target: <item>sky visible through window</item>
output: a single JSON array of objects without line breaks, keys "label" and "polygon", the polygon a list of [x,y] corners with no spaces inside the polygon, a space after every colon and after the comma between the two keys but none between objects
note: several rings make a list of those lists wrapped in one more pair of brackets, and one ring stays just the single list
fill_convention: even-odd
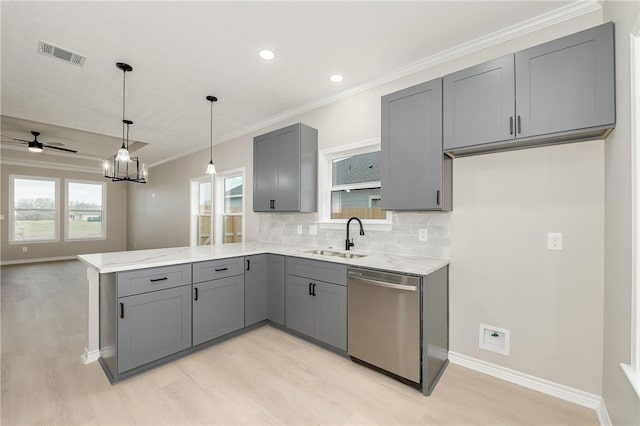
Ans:
[{"label": "sky visible through window", "polygon": [[55,199],[55,181],[49,181],[25,179],[15,179],[14,201],[17,202],[23,200],[27,200],[41,198],[47,198],[53,200]]}]

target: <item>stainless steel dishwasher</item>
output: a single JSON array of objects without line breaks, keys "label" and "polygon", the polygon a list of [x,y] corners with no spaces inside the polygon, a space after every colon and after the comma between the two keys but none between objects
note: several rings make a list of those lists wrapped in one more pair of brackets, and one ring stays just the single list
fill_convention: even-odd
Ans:
[{"label": "stainless steel dishwasher", "polygon": [[421,337],[420,319],[421,281],[420,277],[355,268],[348,268],[348,354],[354,358],[417,384],[421,382]]}]

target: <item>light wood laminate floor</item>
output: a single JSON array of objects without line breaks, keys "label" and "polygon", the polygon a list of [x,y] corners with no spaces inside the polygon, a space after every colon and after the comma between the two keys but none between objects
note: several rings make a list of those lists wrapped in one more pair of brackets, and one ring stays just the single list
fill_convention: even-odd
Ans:
[{"label": "light wood laminate floor", "polygon": [[362,424],[409,425],[581,425],[598,424],[595,412],[455,365],[450,364],[431,397],[426,398],[419,392],[396,381],[271,327],[263,327],[111,387],[97,363],[83,365],[80,357],[86,341],[86,315],[87,293],[86,270],[78,260],[3,267],[1,273],[2,365],[2,424],[72,425],[77,424],[290,424],[294,425],[319,424],[344,425]]}]

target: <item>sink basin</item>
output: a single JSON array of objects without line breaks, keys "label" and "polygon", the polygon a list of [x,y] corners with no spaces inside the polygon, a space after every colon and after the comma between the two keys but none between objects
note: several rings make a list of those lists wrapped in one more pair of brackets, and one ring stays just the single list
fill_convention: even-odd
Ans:
[{"label": "sink basin", "polygon": [[329,250],[324,250],[319,249],[306,252],[308,253],[318,255],[345,258],[349,259],[365,257],[367,255],[352,253],[335,251]]}]

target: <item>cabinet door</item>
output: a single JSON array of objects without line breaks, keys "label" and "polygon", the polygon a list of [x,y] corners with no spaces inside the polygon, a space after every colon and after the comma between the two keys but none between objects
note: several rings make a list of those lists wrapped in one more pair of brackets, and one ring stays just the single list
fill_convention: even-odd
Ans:
[{"label": "cabinet door", "polygon": [[526,137],[611,124],[615,123],[613,23],[608,23],[516,53],[516,88],[518,128],[516,137]]},{"label": "cabinet door", "polygon": [[347,288],[343,286],[321,282],[315,282],[314,295],[314,336],[315,338],[339,349],[346,350],[347,346]]},{"label": "cabinet door", "polygon": [[300,125],[297,124],[283,129],[277,133],[278,155],[277,181],[278,189],[275,204],[275,211],[300,211]]},{"label": "cabinet door", "polygon": [[284,256],[268,254],[267,279],[267,318],[271,321],[284,326],[285,324],[284,315],[285,311],[284,307],[285,293],[284,295],[285,279],[285,275]]},{"label": "cabinet door", "polygon": [[185,286],[125,297],[119,298],[118,337],[118,372],[121,373],[191,347],[191,285]]},{"label": "cabinet door", "polygon": [[285,326],[312,337],[314,336],[314,328],[313,319],[314,315],[313,308],[313,297],[310,293],[310,284],[314,280],[295,276],[287,275],[285,286]]},{"label": "cabinet door", "polygon": [[271,207],[277,196],[278,172],[278,142],[275,134],[271,133],[254,138],[254,145],[253,160],[254,166],[253,209],[257,212],[261,212],[274,211]]},{"label": "cabinet door", "polygon": [[514,55],[509,55],[445,76],[443,82],[443,142],[445,150],[507,140],[514,138],[515,101],[514,76]]},{"label": "cabinet door", "polygon": [[245,327],[267,319],[267,261],[268,255],[264,254],[245,257],[246,268],[245,271]]},{"label": "cabinet door", "polygon": [[244,327],[244,275],[210,281],[193,285],[194,292],[193,311],[193,342],[194,346]]},{"label": "cabinet door", "polygon": [[443,170],[442,126],[442,79],[437,79],[432,81],[417,85],[383,97],[382,103],[381,196],[381,208],[389,210],[442,210]]}]

